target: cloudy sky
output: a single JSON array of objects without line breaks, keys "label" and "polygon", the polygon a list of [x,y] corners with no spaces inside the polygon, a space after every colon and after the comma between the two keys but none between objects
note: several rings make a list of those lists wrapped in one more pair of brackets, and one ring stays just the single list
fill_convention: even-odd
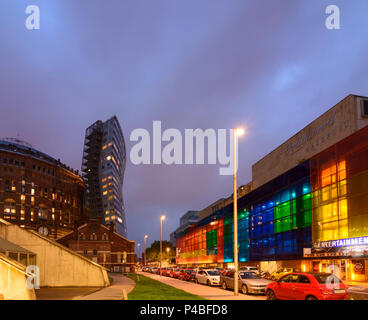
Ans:
[{"label": "cloudy sky", "polygon": [[[21,137],[38,149],[60,159],[76,169],[80,169],[85,128],[99,119],[105,120],[115,114],[119,118],[126,140],[128,154],[133,144],[128,138],[135,128],[144,128],[152,132],[152,120],[161,120],[164,128],[231,128],[238,125],[245,125],[248,133],[240,142],[239,184],[245,184],[251,180],[251,165],[350,93],[368,96],[368,0],[362,0],[173,0],[0,0],[0,137]],[[129,238],[141,242],[145,233],[151,241],[159,238],[159,216],[163,211],[168,216],[163,228],[165,237],[178,226],[179,217],[188,210],[201,209],[221,197],[232,194],[232,176],[219,176],[217,165],[175,166],[158,165],[134,166],[128,158],[123,192],[125,199]],[[41,29],[30,31],[25,28],[25,8],[30,4],[38,5],[41,12]],[[332,2],[341,8],[341,30],[329,30],[325,27],[326,9]]]}]

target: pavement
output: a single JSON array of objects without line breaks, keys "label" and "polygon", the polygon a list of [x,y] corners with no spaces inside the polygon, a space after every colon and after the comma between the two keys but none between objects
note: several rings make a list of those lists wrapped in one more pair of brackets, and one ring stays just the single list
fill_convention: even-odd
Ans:
[{"label": "pavement", "polygon": [[134,289],[135,285],[134,281],[120,274],[109,274],[110,277],[113,278],[113,283],[108,287],[103,288],[99,287],[91,287],[73,288],[69,287],[61,288],[42,288],[35,291],[37,300],[123,300],[123,289],[126,289],[127,294]]},{"label": "pavement", "polygon": [[38,300],[72,300],[77,297],[92,294],[92,293],[101,289],[100,287],[82,287],[74,288],[66,287],[64,288],[42,288],[35,290],[36,298]]},{"label": "pavement", "polygon": [[110,277],[113,278],[113,284],[108,287],[103,288],[93,293],[76,297],[72,300],[123,300],[123,291],[125,288],[127,295],[133,290],[135,286],[135,282],[129,278],[124,276],[120,274],[109,274]]},{"label": "pavement", "polygon": [[185,291],[192,294],[197,295],[209,300],[266,300],[266,297],[263,295],[245,295],[239,292],[239,296],[235,297],[233,291],[224,290],[218,287],[212,287],[205,285],[200,284],[196,284],[193,282],[189,282],[171,278],[153,274],[149,273],[142,272],[138,272],[138,273],[171,286]]},{"label": "pavement", "polygon": [[353,300],[368,300],[368,283],[354,282],[345,282],[345,283],[348,287],[348,299]]}]

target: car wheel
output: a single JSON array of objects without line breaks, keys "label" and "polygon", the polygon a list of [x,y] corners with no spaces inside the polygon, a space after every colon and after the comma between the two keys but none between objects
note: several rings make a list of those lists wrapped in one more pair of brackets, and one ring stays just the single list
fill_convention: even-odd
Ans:
[{"label": "car wheel", "polygon": [[276,300],[276,296],[274,292],[272,291],[274,290],[269,289],[271,290],[268,290],[266,294],[267,298],[267,300]]},{"label": "car wheel", "polygon": [[271,279],[272,281],[276,281],[276,277],[274,276],[272,276]]},{"label": "car wheel", "polygon": [[227,285],[225,281],[223,282],[222,283],[222,288],[225,290],[227,290]]},{"label": "car wheel", "polygon": [[210,286],[211,286],[210,280],[207,280],[207,285]]},{"label": "car wheel", "polygon": [[248,287],[246,285],[242,285],[241,290],[242,293],[246,295],[248,295]]},{"label": "car wheel", "polygon": [[319,300],[314,296],[308,296],[307,295],[306,300]]}]

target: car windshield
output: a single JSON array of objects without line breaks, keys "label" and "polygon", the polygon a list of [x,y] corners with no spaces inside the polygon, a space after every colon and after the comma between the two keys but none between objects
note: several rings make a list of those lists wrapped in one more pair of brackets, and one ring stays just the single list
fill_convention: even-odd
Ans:
[{"label": "car windshield", "polygon": [[318,282],[318,283],[323,284],[337,284],[341,283],[341,280],[337,277],[335,275],[326,273],[327,274],[315,274],[313,275]]},{"label": "car windshield", "polygon": [[260,277],[260,276],[253,272],[242,272],[241,274],[240,272],[240,277],[243,279],[259,279]]},{"label": "car windshield", "polygon": [[206,272],[211,276],[216,276],[220,275],[219,271],[215,270],[211,270]]},{"label": "car windshield", "polygon": [[286,273],[292,272],[292,269],[290,268],[285,268],[281,269],[277,272],[281,273],[285,273],[288,272]]},{"label": "car windshield", "polygon": [[193,270],[185,270],[186,273],[193,273],[195,271]]}]

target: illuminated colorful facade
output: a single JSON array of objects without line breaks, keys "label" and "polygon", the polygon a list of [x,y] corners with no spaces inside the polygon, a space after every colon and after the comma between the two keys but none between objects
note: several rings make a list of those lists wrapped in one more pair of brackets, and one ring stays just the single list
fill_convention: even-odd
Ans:
[{"label": "illuminated colorful facade", "polygon": [[[275,268],[281,266],[295,267],[305,270],[326,271],[336,267],[344,280],[368,281],[368,124],[363,107],[368,105],[364,97],[349,96],[338,105],[331,109],[326,116],[313,123],[275,151],[270,158],[278,156],[280,160],[295,157],[298,161],[296,152],[312,155],[302,161],[299,156],[299,163],[238,199],[238,228],[239,260],[240,264],[256,264],[262,267],[272,262]],[[200,221],[177,236],[176,242],[179,253],[177,264],[231,266],[233,262],[233,204],[231,203]],[[318,145],[330,139],[326,148]],[[298,149],[294,153],[290,153],[291,148]],[[346,112],[353,119],[346,119]],[[276,173],[280,164],[275,163]],[[262,165],[266,167],[265,162],[262,158]],[[320,149],[314,147],[315,142]]]}]

